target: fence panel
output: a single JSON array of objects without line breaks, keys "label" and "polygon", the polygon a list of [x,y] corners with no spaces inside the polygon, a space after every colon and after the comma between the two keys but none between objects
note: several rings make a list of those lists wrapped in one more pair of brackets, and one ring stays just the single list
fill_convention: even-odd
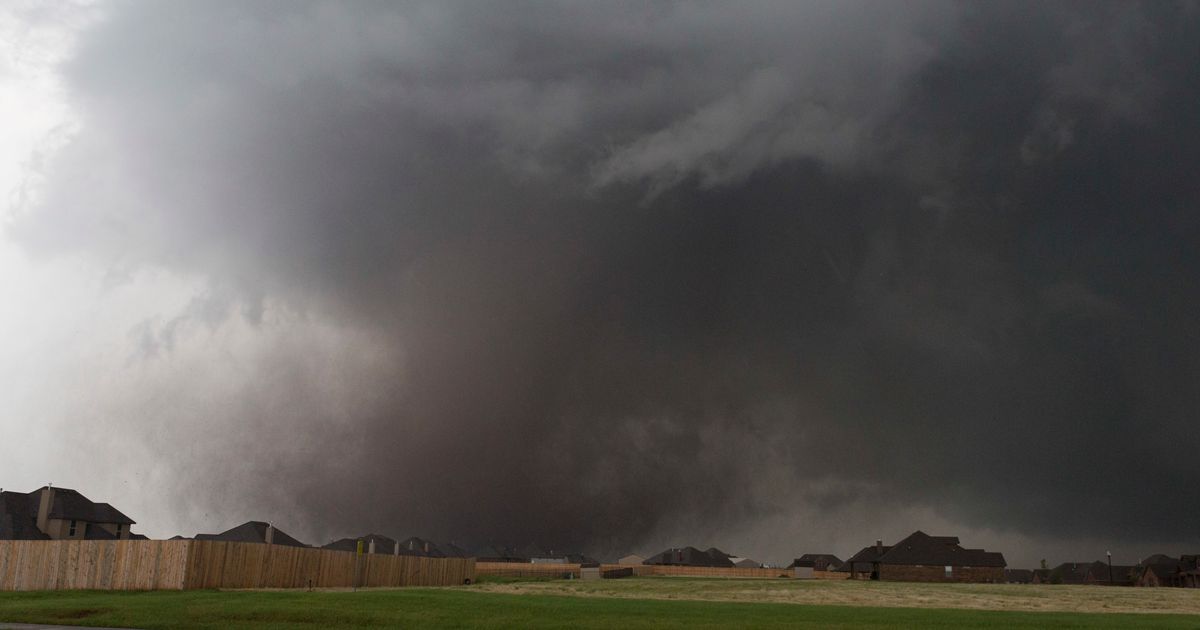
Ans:
[{"label": "fence panel", "polygon": [[69,589],[127,590],[230,588],[313,588],[375,586],[456,585],[476,578],[475,560],[459,558],[425,558],[333,551],[313,548],[236,542],[179,540],[167,541],[92,541],[80,540],[24,541],[0,540],[0,591],[56,590]]}]

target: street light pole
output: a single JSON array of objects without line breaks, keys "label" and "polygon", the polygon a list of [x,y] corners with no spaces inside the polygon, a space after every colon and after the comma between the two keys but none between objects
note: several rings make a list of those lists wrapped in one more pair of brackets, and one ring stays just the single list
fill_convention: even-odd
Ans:
[{"label": "street light pole", "polygon": [[1109,582],[1111,586],[1113,583],[1113,579],[1111,557],[1111,551],[1106,551],[1108,562]]}]

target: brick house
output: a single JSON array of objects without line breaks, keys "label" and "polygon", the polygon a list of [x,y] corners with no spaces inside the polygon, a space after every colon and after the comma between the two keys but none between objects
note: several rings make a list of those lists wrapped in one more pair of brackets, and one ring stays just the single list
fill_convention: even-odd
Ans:
[{"label": "brick house", "polygon": [[960,547],[958,538],[953,536],[933,536],[917,531],[892,546],[884,546],[880,540],[874,546],[866,547],[846,561],[852,578],[858,577],[861,572],[869,571],[870,578],[889,581],[951,582],[1004,582],[1006,562],[1001,553]]},{"label": "brick house", "polygon": [[1135,585],[1145,587],[1167,587],[1200,588],[1200,555],[1184,555],[1177,559],[1161,555],[1155,555],[1143,561],[1140,571],[1136,576]]},{"label": "brick house", "polygon": [[0,492],[0,539],[49,540],[114,540],[145,539],[142,535],[132,533],[129,528],[136,522],[109,504],[94,502],[75,490],[66,488],[56,488],[48,485],[28,493],[12,492]]}]

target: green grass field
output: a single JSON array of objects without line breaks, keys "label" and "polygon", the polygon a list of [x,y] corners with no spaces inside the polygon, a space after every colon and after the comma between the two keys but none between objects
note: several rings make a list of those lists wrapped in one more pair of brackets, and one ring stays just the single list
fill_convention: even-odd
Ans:
[{"label": "green grass field", "polygon": [[1200,628],[1200,615],[1012,611],[902,607],[845,606],[743,601],[711,601],[668,598],[671,590],[683,593],[727,582],[732,590],[743,589],[749,581],[652,578],[643,580],[622,580],[621,588],[633,593],[643,586],[656,600],[600,593],[496,593],[495,588],[513,588],[521,584],[486,584],[472,587],[310,592],[280,591],[95,592],[0,593],[0,621],[16,622],[148,628],[230,629],[235,628],[481,628],[785,628]]}]

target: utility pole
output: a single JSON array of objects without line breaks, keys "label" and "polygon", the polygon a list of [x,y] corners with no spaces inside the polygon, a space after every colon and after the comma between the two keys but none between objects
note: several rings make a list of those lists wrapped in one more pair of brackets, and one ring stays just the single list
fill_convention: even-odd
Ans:
[{"label": "utility pole", "polygon": [[1111,551],[1106,551],[1108,562],[1109,582],[1111,586],[1113,583],[1113,578],[1111,557]]}]

